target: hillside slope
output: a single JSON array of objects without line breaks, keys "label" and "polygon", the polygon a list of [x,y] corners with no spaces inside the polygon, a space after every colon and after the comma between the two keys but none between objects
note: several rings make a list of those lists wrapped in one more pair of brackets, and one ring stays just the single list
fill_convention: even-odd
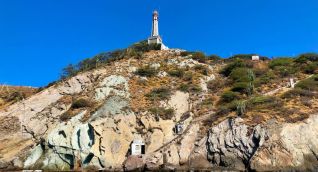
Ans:
[{"label": "hillside slope", "polygon": [[[317,102],[318,80],[314,70],[309,73],[294,67],[296,61],[283,62],[275,60],[255,61],[237,58],[224,60],[216,59],[202,60],[198,54],[184,52],[180,50],[147,51],[138,57],[121,58],[106,65],[78,73],[51,86],[24,100],[15,103],[0,110],[0,170],[17,169],[78,170],[102,170],[166,169],[209,169],[254,170],[260,171],[298,169],[303,170],[316,170],[318,163],[318,106]],[[130,155],[133,140],[142,141],[146,144],[145,155],[139,156]],[[297,82],[295,88],[288,85],[291,77]],[[183,132],[175,133],[176,124],[181,124]]]}]

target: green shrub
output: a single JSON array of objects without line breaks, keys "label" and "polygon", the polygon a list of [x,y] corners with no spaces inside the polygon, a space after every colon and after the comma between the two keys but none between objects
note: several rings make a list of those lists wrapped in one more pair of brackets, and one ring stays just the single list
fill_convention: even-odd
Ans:
[{"label": "green shrub", "polygon": [[166,108],[160,107],[156,107],[154,108],[150,108],[149,111],[153,114],[155,115],[159,115],[161,119],[166,120],[171,120],[175,113],[174,109],[172,108],[164,109]]},{"label": "green shrub", "polygon": [[207,88],[212,91],[217,91],[221,89],[225,86],[225,81],[223,79],[217,78],[218,79],[211,80],[207,82]]},{"label": "green shrub", "polygon": [[192,81],[193,76],[192,72],[185,72],[182,79],[185,81]]},{"label": "green shrub", "polygon": [[168,71],[168,74],[173,77],[175,77],[182,78],[184,74],[184,70],[179,68],[175,69]]},{"label": "green shrub", "polygon": [[26,97],[25,93],[17,91],[14,91],[10,93],[5,97],[6,101],[10,102],[13,101],[19,101],[25,99],[23,98],[27,98]]},{"label": "green shrub", "polygon": [[299,96],[302,97],[307,97],[312,98],[317,96],[317,94],[312,92],[313,91],[305,90],[300,88],[297,88],[290,90],[283,94],[282,97],[283,98],[294,98]]},{"label": "green shrub", "polygon": [[225,76],[229,76],[233,69],[234,70],[236,68],[242,68],[247,66],[246,63],[245,63],[240,59],[235,59],[234,61],[227,65],[222,69],[220,73],[224,75]]},{"label": "green shrub", "polygon": [[239,54],[235,55],[229,58],[232,59],[238,59],[251,60],[253,55],[255,54]]},{"label": "green shrub", "polygon": [[307,79],[303,80],[298,83],[297,83],[295,87],[298,88],[304,89],[305,90],[314,91],[318,91],[318,75],[315,75]]},{"label": "green shrub", "polygon": [[181,52],[180,55],[184,57],[185,56],[187,56],[191,54],[191,52],[185,51]]},{"label": "green shrub", "polygon": [[192,53],[192,59],[196,60],[201,63],[205,63],[206,59],[206,57],[204,53],[200,52],[196,52]]},{"label": "green shrub", "polygon": [[250,83],[247,82],[237,82],[236,84],[235,82],[231,90],[231,91],[243,93],[246,93],[247,87],[248,89],[248,84]]},{"label": "green shrub", "polygon": [[261,85],[270,83],[273,79],[275,79],[276,76],[275,75],[272,71],[269,71],[267,72],[263,75],[262,76],[255,79],[254,86],[257,87],[261,86]]},{"label": "green shrub", "polygon": [[183,92],[188,92],[189,90],[190,84],[186,84],[182,83],[179,87],[178,89]]},{"label": "green shrub", "polygon": [[237,101],[236,104],[236,111],[238,116],[242,116],[245,115],[246,111],[246,101]]},{"label": "green shrub", "polygon": [[220,56],[216,55],[211,55],[206,58],[209,60],[217,61],[222,59]]},{"label": "green shrub", "polygon": [[214,102],[214,100],[210,97],[205,99],[201,102],[201,105],[206,106],[213,106]]},{"label": "green shrub", "polygon": [[267,96],[258,96],[254,97],[250,98],[252,99],[247,100],[246,107],[246,109],[250,110],[265,109],[278,109],[283,107],[283,102],[279,99],[275,97]]},{"label": "green shrub", "polygon": [[225,91],[221,96],[221,101],[227,103],[231,102],[235,100],[239,99],[239,97],[238,93],[237,93],[230,91]]},{"label": "green shrub", "polygon": [[246,82],[250,81],[250,77],[249,79],[248,74],[249,69],[245,68],[237,68],[233,69],[229,76],[233,81],[238,82]]},{"label": "green shrub", "polygon": [[171,94],[171,92],[169,88],[165,87],[161,87],[159,88],[153,89],[150,93],[146,94],[146,96],[149,100],[153,101],[158,100],[166,100],[170,98]]},{"label": "green shrub", "polygon": [[308,74],[315,74],[318,70],[318,63],[312,63],[310,64],[309,64],[305,66],[304,67],[304,72]]},{"label": "green shrub", "polygon": [[318,60],[318,54],[316,53],[307,53],[303,54],[300,54],[295,60],[295,62],[300,63],[307,63],[309,61],[313,62],[317,62]]},{"label": "green shrub", "polygon": [[86,99],[82,98],[76,100],[72,103],[71,108],[73,109],[77,109],[86,107],[90,107],[91,106],[91,102]]},{"label": "green shrub", "polygon": [[197,85],[190,83],[184,84],[184,83],[180,85],[178,89],[181,91],[185,92],[189,92],[196,93],[202,91],[201,87]]},{"label": "green shrub", "polygon": [[158,71],[159,70],[154,69],[156,68],[151,67],[148,65],[143,67],[142,67],[136,70],[135,73],[137,75],[145,77],[152,77],[157,75]]},{"label": "green shrub", "polygon": [[294,67],[290,66],[277,66],[276,68],[275,66],[275,71],[279,73],[278,74],[282,77],[291,76],[291,75],[296,73],[297,71],[298,70]]},{"label": "green shrub", "polygon": [[207,67],[203,65],[198,64],[194,66],[194,68],[195,70],[200,72],[200,73],[204,75],[208,75],[208,68]]},{"label": "green shrub", "polygon": [[269,67],[273,69],[278,66],[286,66],[284,67],[292,65],[293,61],[293,59],[291,58],[278,58],[273,60],[269,63]]}]

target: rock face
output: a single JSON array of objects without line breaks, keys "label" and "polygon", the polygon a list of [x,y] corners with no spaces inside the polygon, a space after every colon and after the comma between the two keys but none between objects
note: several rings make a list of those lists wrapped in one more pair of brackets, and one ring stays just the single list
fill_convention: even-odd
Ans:
[{"label": "rock face", "polygon": [[317,133],[318,115],[314,115],[302,122],[291,124],[285,123],[281,124],[275,123],[269,123],[263,126],[259,125],[252,127],[245,125],[241,118],[229,119],[222,122],[218,125],[211,128],[208,135],[207,146],[208,158],[212,165],[226,167],[230,169],[240,170],[249,169],[260,171],[272,171],[296,169],[304,171],[311,170],[313,171],[318,169],[318,158],[317,153],[318,137]]},{"label": "rock face", "polygon": [[[202,91],[194,93],[177,91],[179,87],[180,78],[171,77],[168,71],[172,66],[189,70],[197,65],[205,65],[188,57],[181,57],[178,51],[170,51],[156,51],[148,64],[160,72],[154,77],[139,77],[134,72],[144,63],[132,58],[128,61],[115,62],[106,68],[100,68],[93,71],[84,72],[67,80],[58,83],[24,100],[11,105],[0,111],[0,171],[23,169],[38,169],[58,171],[65,170],[104,170],[108,171],[159,170],[163,168],[167,170],[182,170],[197,169],[209,170],[213,169],[270,171],[295,169],[303,171],[310,170],[317,170],[318,158],[318,115],[311,115],[308,119],[294,123],[281,123],[270,120],[266,123],[261,125],[249,125],[240,117],[227,119],[214,126],[203,125],[202,119],[213,113],[209,111],[199,111],[203,114],[196,114],[198,105],[202,105],[203,98],[208,97],[207,82],[216,78],[209,66],[209,76],[198,73],[194,75]],[[166,99],[152,102],[145,96],[155,88],[166,85],[173,87]],[[145,155],[131,155],[131,143],[135,140],[141,140],[145,145]],[[89,106],[73,108],[73,99],[84,97],[91,101]],[[152,107],[161,107],[163,112],[173,109],[173,113],[169,113],[169,118],[162,119],[160,115],[151,113]],[[183,126],[183,132],[175,133],[176,124]],[[61,115],[70,114],[68,120],[62,120]],[[160,55],[168,58],[160,61]]]},{"label": "rock face", "polygon": [[276,127],[272,125],[268,127],[269,134],[269,139],[258,150],[251,160],[251,169],[255,169],[261,171],[275,170],[286,169],[297,169],[303,171],[314,171],[318,169],[318,115],[314,115],[302,122],[297,123],[293,124],[284,124],[280,126]]},{"label": "rock face", "polygon": [[262,146],[265,140],[266,136],[266,130],[258,126],[251,128],[246,125],[242,123],[244,121],[240,118],[236,118],[234,119],[229,119],[224,121],[217,126],[213,128],[209,131],[207,145],[208,143],[208,151],[209,155],[208,157],[211,162],[216,165],[228,167],[232,169],[243,170],[247,167],[251,158],[260,146]]}]

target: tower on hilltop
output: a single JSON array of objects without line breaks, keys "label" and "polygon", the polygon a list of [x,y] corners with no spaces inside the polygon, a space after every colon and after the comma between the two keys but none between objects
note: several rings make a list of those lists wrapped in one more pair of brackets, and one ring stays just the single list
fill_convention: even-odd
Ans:
[{"label": "tower on hilltop", "polygon": [[155,10],[153,13],[152,18],[152,28],[151,35],[148,39],[148,44],[161,44],[161,49],[167,49],[169,48],[165,46],[162,42],[162,40],[159,34],[158,19],[158,15],[159,17],[158,11]]}]

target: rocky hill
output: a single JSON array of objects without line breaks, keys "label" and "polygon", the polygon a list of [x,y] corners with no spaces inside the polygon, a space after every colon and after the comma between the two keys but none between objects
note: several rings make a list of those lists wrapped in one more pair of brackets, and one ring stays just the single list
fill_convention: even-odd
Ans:
[{"label": "rocky hill", "polygon": [[[213,56],[207,58],[200,54],[173,49],[146,51],[142,53],[131,53],[108,63],[75,73],[31,96],[8,106],[3,107],[0,111],[0,170],[30,169],[61,170],[99,170],[114,171],[142,169],[153,170],[163,169],[194,170],[222,169],[227,170],[253,170],[260,171],[283,170],[318,170],[318,104],[316,100],[318,93],[317,59],[307,54],[297,58],[263,59],[254,61],[241,55],[226,59],[220,59]],[[145,142],[145,155],[131,155],[133,141]],[[181,126],[183,130],[177,133],[175,126]]]}]

